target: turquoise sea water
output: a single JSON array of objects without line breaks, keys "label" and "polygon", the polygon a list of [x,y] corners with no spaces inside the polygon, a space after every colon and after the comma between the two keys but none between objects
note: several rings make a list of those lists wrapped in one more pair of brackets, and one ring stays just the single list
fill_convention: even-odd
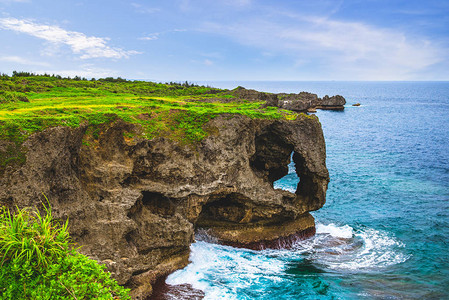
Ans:
[{"label": "turquoise sea water", "polygon": [[[208,82],[212,86],[233,88],[238,85],[270,92],[291,92],[310,91],[320,96],[340,94],[346,97],[348,104],[343,112],[318,111],[326,140],[328,169],[331,177],[325,207],[313,213],[317,223],[317,235],[296,245],[295,249],[256,251],[235,248],[199,241],[192,245],[191,264],[169,276],[167,282],[171,284],[189,283],[205,292],[207,299],[449,299],[449,82],[215,82]],[[276,183],[276,187],[295,191],[297,180],[291,163],[290,174]],[[362,103],[361,107],[351,107],[356,102]]]}]

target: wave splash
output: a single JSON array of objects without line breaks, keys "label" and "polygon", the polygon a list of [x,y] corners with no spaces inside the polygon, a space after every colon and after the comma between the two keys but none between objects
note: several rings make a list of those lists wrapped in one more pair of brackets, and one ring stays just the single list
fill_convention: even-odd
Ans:
[{"label": "wave splash", "polygon": [[378,269],[397,264],[405,261],[410,257],[404,251],[405,245],[400,241],[386,232],[377,230],[370,228],[363,228],[359,230],[355,230],[348,225],[340,226],[333,224],[317,224],[316,227],[317,232],[316,236],[296,245],[295,250],[309,254],[311,259],[324,266],[330,269],[367,271]]},{"label": "wave splash", "polygon": [[333,224],[326,225],[318,223],[316,227],[317,234],[308,240],[299,241],[291,250],[270,250],[256,251],[245,249],[240,249],[216,244],[204,239],[204,232],[200,232],[196,243],[191,245],[190,263],[187,267],[172,274],[167,279],[167,283],[172,285],[183,284],[189,284],[205,292],[205,299],[250,299],[268,291],[278,290],[281,296],[289,290],[301,288],[301,291],[294,291],[297,295],[308,288],[298,286],[298,273],[292,272],[292,266],[307,265],[307,271],[309,275],[315,272],[321,274],[335,270],[342,272],[368,272],[380,270],[389,266],[404,262],[410,257],[404,253],[405,245],[394,237],[385,232],[369,228],[355,229],[348,225],[340,226]]}]

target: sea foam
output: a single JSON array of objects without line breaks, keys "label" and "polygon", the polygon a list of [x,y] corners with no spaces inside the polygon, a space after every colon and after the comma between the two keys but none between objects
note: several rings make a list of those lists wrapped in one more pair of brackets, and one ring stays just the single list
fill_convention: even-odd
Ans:
[{"label": "sea foam", "polygon": [[404,249],[405,245],[390,234],[386,232],[369,228],[363,228],[356,230],[348,225],[339,226],[334,224],[330,224],[326,225],[318,223],[316,226],[317,230],[316,236],[297,245],[297,250],[308,254],[319,264],[331,269],[348,270],[356,270],[363,271],[363,269],[380,269],[385,267],[403,262],[409,258]]},{"label": "sea foam", "polygon": [[211,239],[205,239],[206,233],[198,232],[197,239],[202,239],[191,245],[190,263],[187,267],[172,274],[167,279],[167,283],[172,285],[181,284],[188,284],[205,292],[205,299],[252,299],[258,293],[262,293],[271,287],[274,289],[293,284],[296,278],[287,271],[295,261],[300,264],[305,261],[314,268],[324,271],[338,270],[342,272],[360,272],[376,270],[381,270],[387,266],[404,262],[408,257],[404,252],[404,244],[385,232],[369,228],[355,229],[348,225],[325,224],[317,223],[317,234],[312,238],[298,242],[293,249],[283,249],[277,250],[271,249],[256,251],[214,244]]}]

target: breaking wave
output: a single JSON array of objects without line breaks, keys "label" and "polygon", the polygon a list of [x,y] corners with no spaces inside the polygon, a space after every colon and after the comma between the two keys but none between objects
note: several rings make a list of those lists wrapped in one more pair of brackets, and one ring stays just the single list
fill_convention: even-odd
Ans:
[{"label": "breaking wave", "polygon": [[212,240],[205,238],[205,232],[200,232],[196,242],[191,245],[190,263],[187,267],[172,274],[166,279],[169,285],[188,284],[205,292],[205,299],[253,299],[268,292],[273,296],[287,299],[290,292],[297,296],[307,290],[310,297],[316,287],[323,288],[321,284],[311,281],[311,286],[307,289],[298,286],[298,274],[306,272],[310,276],[335,270],[342,272],[368,272],[374,270],[381,270],[387,266],[404,262],[408,257],[404,252],[405,245],[392,236],[385,232],[369,228],[355,229],[348,225],[340,226],[333,224],[316,224],[317,234],[312,238],[298,242],[292,249],[254,251],[215,244]]}]

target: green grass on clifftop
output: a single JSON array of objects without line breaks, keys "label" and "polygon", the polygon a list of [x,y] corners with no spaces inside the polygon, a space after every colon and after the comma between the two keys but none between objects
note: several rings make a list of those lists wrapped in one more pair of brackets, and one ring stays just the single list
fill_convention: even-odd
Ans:
[{"label": "green grass on clifftop", "polygon": [[[23,162],[25,155],[20,151],[21,145],[30,135],[50,127],[61,126],[76,127],[85,122],[92,127],[119,119],[141,126],[142,137],[149,139],[162,136],[184,143],[195,143],[205,138],[209,133],[202,127],[210,120],[220,114],[240,114],[253,118],[276,119],[295,119],[297,114],[272,107],[262,108],[263,102],[252,102],[234,98],[231,91],[189,84],[170,83],[166,84],[150,82],[108,78],[96,80],[88,80],[77,77],[71,79],[58,76],[36,76],[32,74],[14,72],[14,76],[0,75],[0,143],[0,169],[9,164]],[[98,134],[95,128],[89,131]]]}]

